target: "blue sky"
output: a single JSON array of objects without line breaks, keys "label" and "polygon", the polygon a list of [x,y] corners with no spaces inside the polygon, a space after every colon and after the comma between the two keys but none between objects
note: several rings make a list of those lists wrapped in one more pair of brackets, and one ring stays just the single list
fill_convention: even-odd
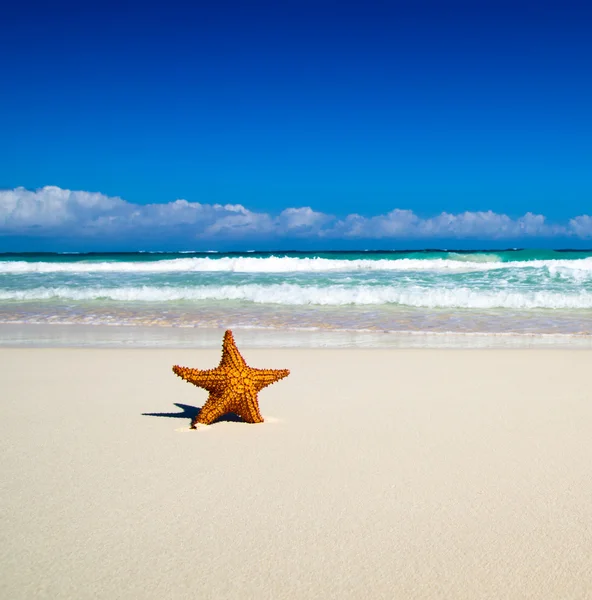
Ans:
[{"label": "blue sky", "polygon": [[[592,212],[592,5],[584,2],[369,2],[346,8],[342,2],[280,2],[168,3],[151,7],[138,3],[13,3],[0,19],[0,133],[0,187],[11,192],[0,205],[0,249],[58,247],[67,237],[73,245],[120,244],[146,235],[133,227],[127,209],[112,215],[120,229],[108,230],[110,203],[81,217],[76,195],[56,206],[45,192],[23,200],[14,189],[38,190],[47,186],[120,198],[129,204],[170,206],[180,198],[199,205],[241,205],[249,213],[269,216],[268,226],[248,232],[248,247],[294,234],[274,229],[283,210],[309,208],[316,214],[327,215],[323,229],[306,222],[294,239],[305,245],[338,245],[340,240],[375,240],[379,246],[431,245],[428,240],[466,239],[475,245],[495,238],[495,228],[450,230],[388,228],[380,225],[393,210],[410,211],[423,222],[439,215],[494,212],[516,222],[529,212],[556,226],[526,235],[523,228],[509,229],[503,240],[534,245],[545,236],[560,245],[583,245],[589,230],[570,226],[570,220]],[[206,235],[208,245],[240,245],[245,223],[230,229],[190,220],[183,226],[163,215],[167,226],[153,239],[164,246],[182,239],[184,247],[194,245]],[[334,226],[354,213],[366,220],[358,235]],[[96,219],[102,219],[101,235],[97,239]]]}]

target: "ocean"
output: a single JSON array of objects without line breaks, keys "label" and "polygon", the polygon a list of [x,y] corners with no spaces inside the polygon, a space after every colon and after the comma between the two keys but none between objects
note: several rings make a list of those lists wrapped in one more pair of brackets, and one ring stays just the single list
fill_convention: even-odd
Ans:
[{"label": "ocean", "polygon": [[323,339],[358,339],[365,334],[406,336],[430,334],[441,336],[534,336],[570,340],[592,340],[592,250],[515,250],[495,251],[466,251],[256,252],[232,253],[200,252],[160,253],[0,254],[0,324],[61,325],[107,325],[141,329],[160,328],[156,340],[180,330],[204,330],[232,328],[273,335],[278,340],[300,335],[308,345],[323,345]]}]

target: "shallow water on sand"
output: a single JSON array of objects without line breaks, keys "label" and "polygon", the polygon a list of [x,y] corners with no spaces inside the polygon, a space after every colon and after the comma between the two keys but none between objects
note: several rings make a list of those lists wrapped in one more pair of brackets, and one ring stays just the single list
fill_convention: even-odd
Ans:
[{"label": "shallow water on sand", "polygon": [[576,336],[592,335],[592,251],[519,250],[466,252],[434,251],[415,252],[229,253],[173,253],[0,255],[0,324],[112,325],[146,327],[222,329],[227,327],[282,332],[322,332],[450,334],[558,334]]}]

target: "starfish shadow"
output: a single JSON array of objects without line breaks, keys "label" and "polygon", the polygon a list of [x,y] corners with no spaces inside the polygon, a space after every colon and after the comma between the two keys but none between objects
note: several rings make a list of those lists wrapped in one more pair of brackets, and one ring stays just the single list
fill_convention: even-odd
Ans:
[{"label": "starfish shadow", "polygon": [[[196,407],[179,403],[174,403],[174,405],[181,409],[181,412],[169,413],[142,413],[142,416],[164,417],[171,418],[188,419],[192,422],[201,412],[201,408]],[[215,420],[214,423],[223,422],[243,422],[243,419],[234,413],[227,413]]]}]

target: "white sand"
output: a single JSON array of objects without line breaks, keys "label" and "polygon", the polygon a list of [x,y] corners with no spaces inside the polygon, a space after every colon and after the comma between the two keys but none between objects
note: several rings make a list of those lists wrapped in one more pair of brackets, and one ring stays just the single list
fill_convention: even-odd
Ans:
[{"label": "white sand", "polygon": [[219,350],[138,350],[0,349],[0,559],[0,597],[12,600],[39,598],[172,599],[375,599],[591,599],[592,595],[592,351],[540,350],[246,350],[246,361],[254,367],[291,368],[291,376],[260,393],[261,411],[268,421],[260,426],[225,421],[200,431],[188,431],[189,419],[142,416],[147,412],[181,412],[173,403],[202,406],[207,394],[173,376],[173,363],[209,369],[219,362]]}]

